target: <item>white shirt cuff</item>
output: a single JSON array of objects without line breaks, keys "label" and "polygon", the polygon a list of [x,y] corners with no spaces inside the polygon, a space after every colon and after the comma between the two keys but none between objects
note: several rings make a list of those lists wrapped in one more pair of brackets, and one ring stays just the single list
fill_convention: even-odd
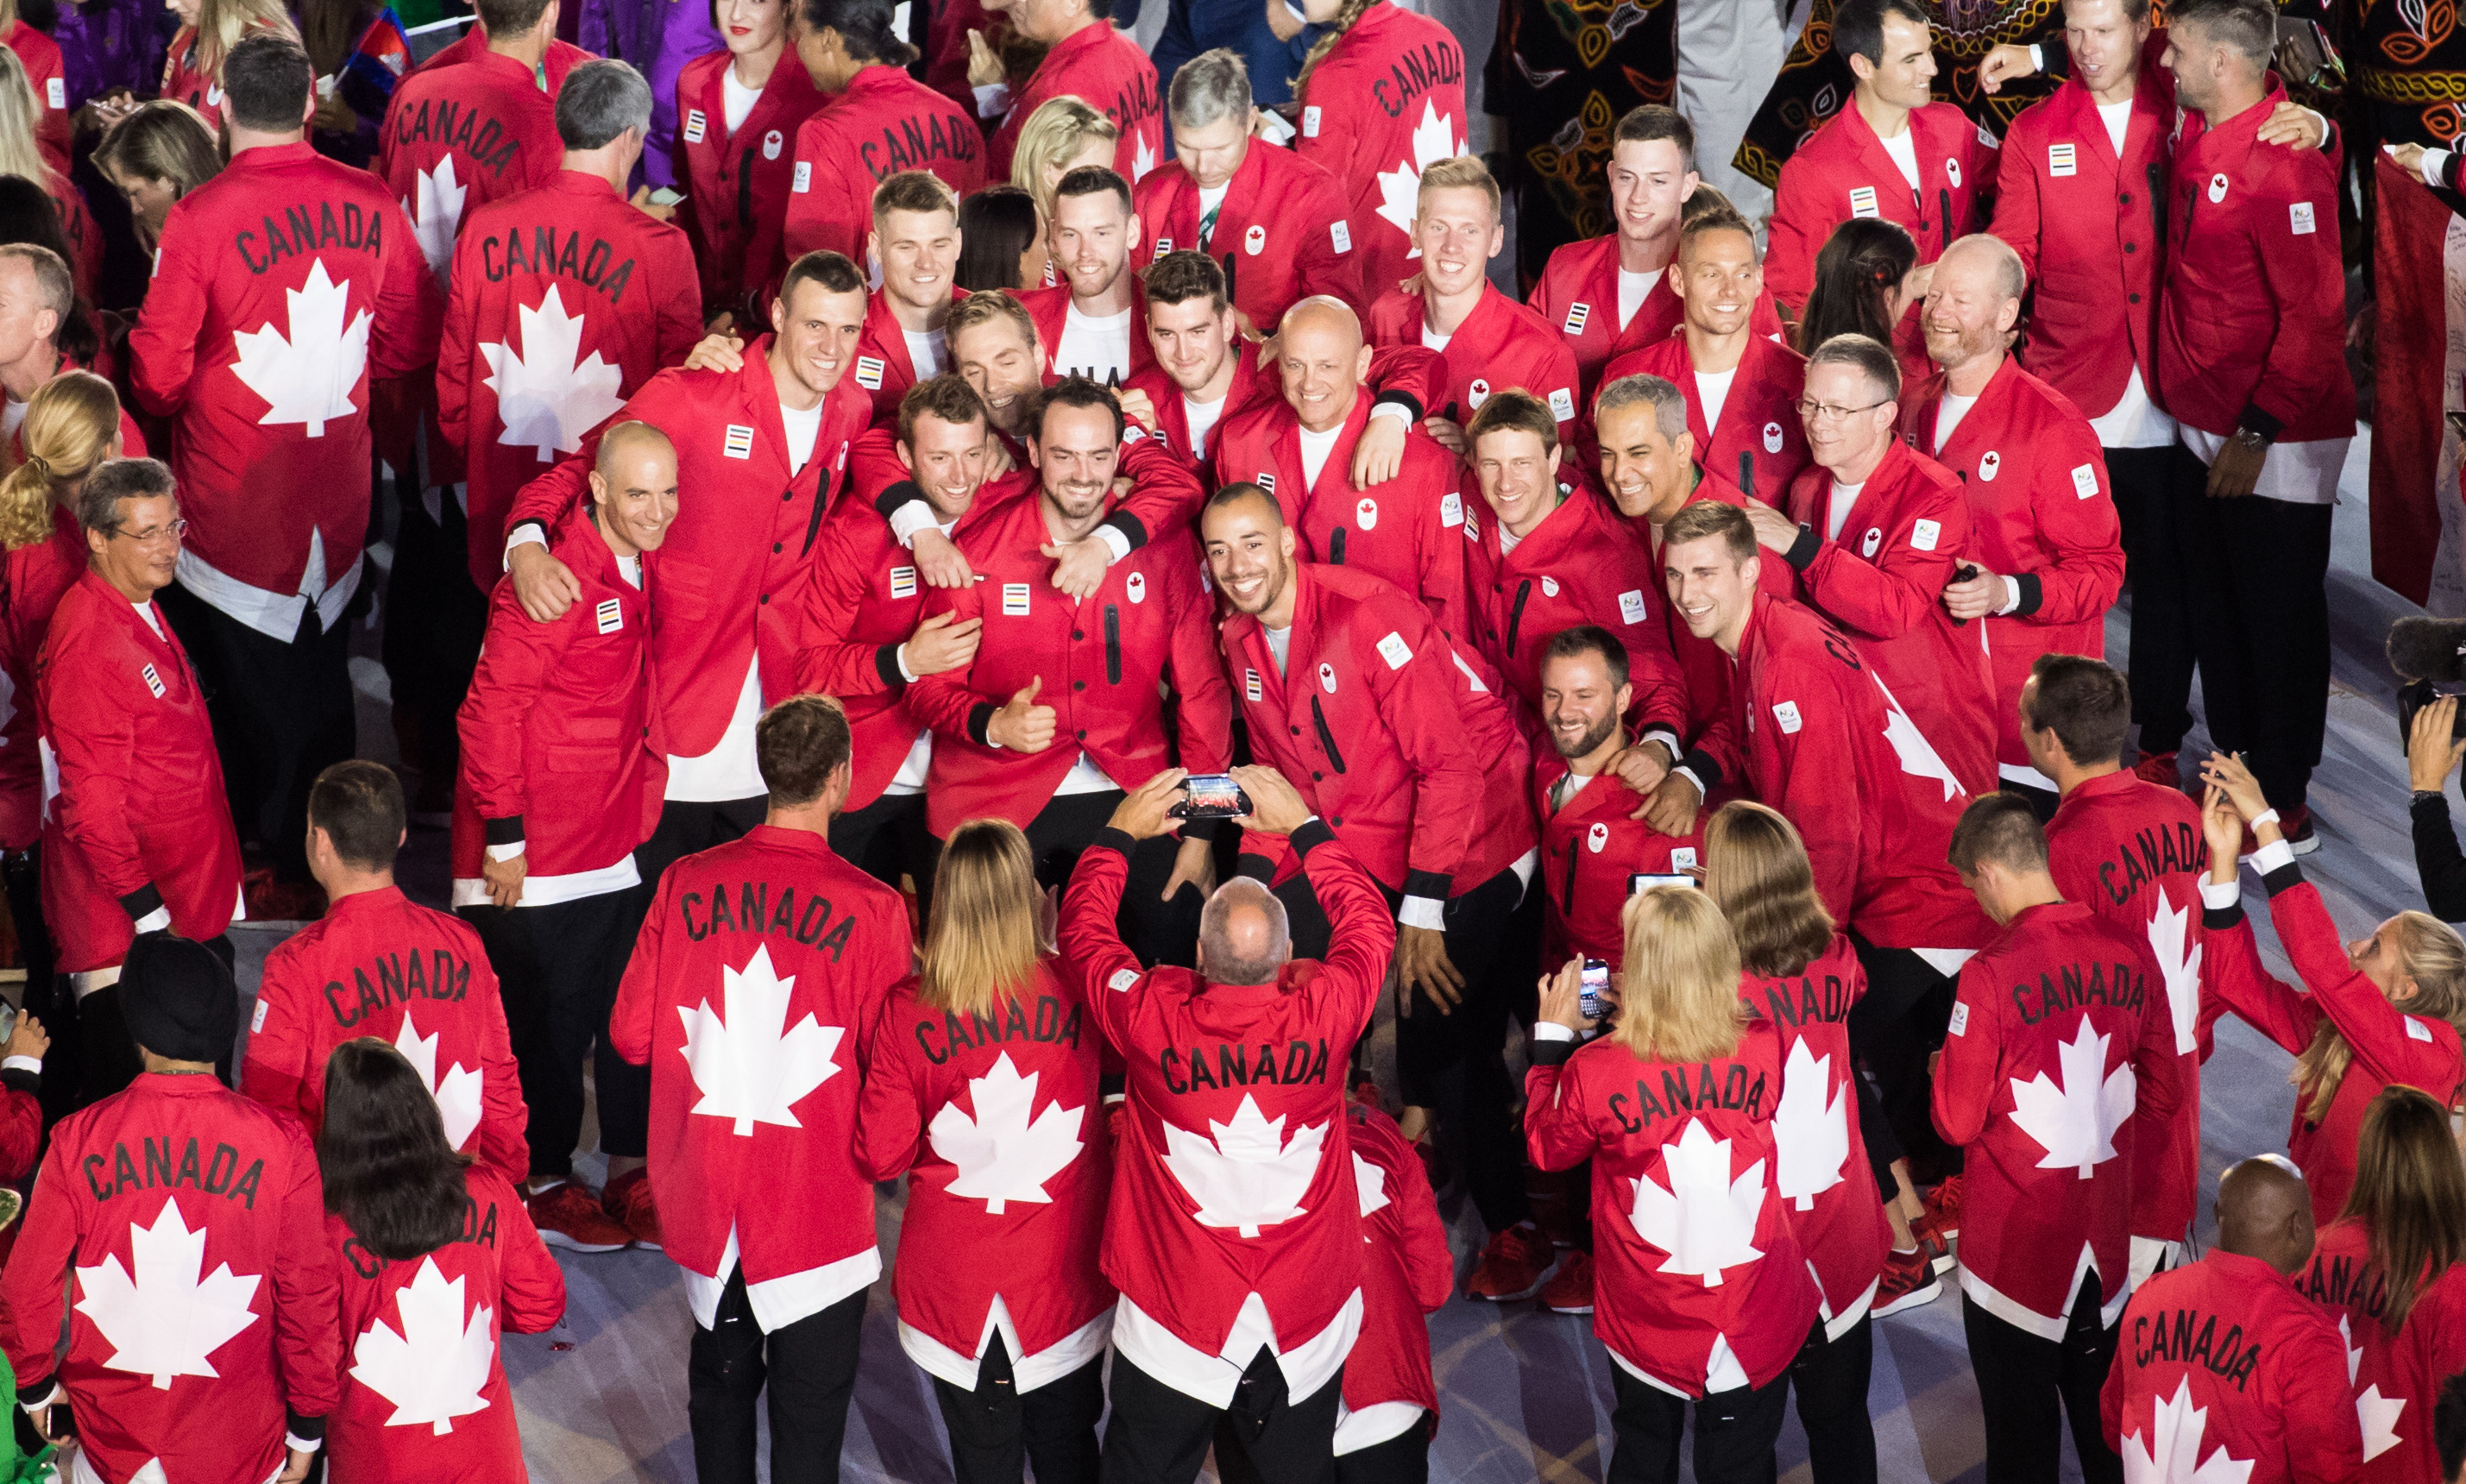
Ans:
[{"label": "white shirt cuff", "polygon": [[290,1434],[286,1429],[285,1444],[289,1450],[302,1452],[314,1453],[322,1449],[322,1440],[304,1440]]},{"label": "white shirt cuff", "polygon": [[1573,1042],[1579,1039],[1578,1032],[1574,1029],[1553,1022],[1539,1021],[1535,1025],[1533,1034],[1535,1042]]},{"label": "white shirt cuff", "polygon": [[1109,525],[1099,525],[1094,533],[1110,551],[1109,564],[1120,561],[1132,553],[1129,538],[1117,528]]},{"label": "white shirt cuff", "polygon": [[54,1383],[41,1397],[29,1399],[21,1396],[19,1402],[21,1408],[31,1412],[54,1405],[61,1399],[63,1392],[60,1384],[56,1377]]},{"label": "white shirt cuff", "polygon": [[2324,142],[2330,137],[2330,128],[2325,117],[2317,110],[2306,107],[2300,110],[2311,119],[2320,130]]},{"label": "white shirt cuff", "polygon": [[2427,182],[2437,182],[2443,177],[2452,150],[2428,148],[2424,151],[2419,167],[2421,178]]},{"label": "white shirt cuff", "polygon": [[1701,798],[1709,793],[1700,776],[1688,767],[1676,767],[1671,770],[1671,776],[1683,777],[1693,784]]},{"label": "white shirt cuff", "polygon": [[42,1068],[42,1063],[39,1057],[21,1055],[11,1055],[0,1060],[0,1070],[18,1069],[40,1074]]},{"label": "white shirt cuff", "polygon": [[1010,100],[1010,89],[1006,81],[998,81],[992,83],[973,87],[978,118],[995,118],[1007,113]]},{"label": "white shirt cuff", "polygon": [[2265,877],[2274,871],[2294,863],[2294,854],[2291,844],[2282,838],[2262,845],[2249,858],[2255,872]]},{"label": "white shirt cuff", "polygon": [[894,649],[895,662],[904,682],[913,684],[918,678],[912,671],[905,656],[905,645],[903,643]]},{"label": "white shirt cuff", "polygon": [[501,863],[520,857],[526,853],[527,842],[519,841],[507,843],[487,844],[485,854],[490,861]]},{"label": "white shirt cuff", "polygon": [[2007,576],[2003,578],[2007,596],[2004,604],[1995,611],[1995,616],[2008,616],[2014,613],[2020,605],[2023,594],[2017,580]]},{"label": "white shirt cuff", "polygon": [[1445,932],[1444,901],[1424,897],[1407,895],[1403,900],[1398,914],[1398,921],[1402,926],[1437,932]]},{"label": "white shirt cuff", "polygon": [[904,547],[912,548],[913,536],[927,528],[939,528],[931,506],[920,498],[913,498],[899,506],[888,518],[888,524],[896,540]]},{"label": "white shirt cuff", "polygon": [[514,549],[523,545],[537,544],[544,547],[548,544],[545,535],[536,524],[526,522],[507,535],[504,550],[508,567],[510,554]]},{"label": "white shirt cuff", "polygon": [[1409,409],[1401,404],[1394,402],[1379,402],[1375,405],[1371,414],[1371,417],[1391,416],[1406,423],[1409,427],[1413,421]]},{"label": "white shirt cuff", "polygon": [[1652,741],[1662,743],[1673,763],[1683,754],[1684,750],[1675,732],[1665,727],[1656,727],[1646,731],[1638,738],[1638,742]]},{"label": "white shirt cuff", "polygon": [[2240,886],[2238,882],[2220,882],[2203,881],[2201,888],[2204,909],[2214,911],[2222,911],[2237,906],[2240,900]]},{"label": "white shirt cuff", "polygon": [[167,906],[157,908],[137,920],[133,926],[133,933],[140,934],[152,932],[168,930],[171,925],[172,917]]},{"label": "white shirt cuff", "polygon": [[2045,61],[2043,48],[2041,44],[2030,44],[2028,50],[2033,71],[2042,73],[2045,69]]}]

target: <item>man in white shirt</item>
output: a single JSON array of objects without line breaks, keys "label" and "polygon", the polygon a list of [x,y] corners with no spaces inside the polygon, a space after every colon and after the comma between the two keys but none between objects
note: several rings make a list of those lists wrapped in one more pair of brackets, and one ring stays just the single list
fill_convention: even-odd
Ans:
[{"label": "man in white shirt", "polygon": [[1048,236],[1053,262],[1065,281],[1051,288],[1029,290],[1019,296],[1034,318],[1046,356],[1041,371],[1047,385],[1066,375],[1080,375],[1116,390],[1149,361],[1136,275],[1130,270],[1130,251],[1143,234],[1129,184],[1104,167],[1084,167],[1066,173],[1057,185]]}]

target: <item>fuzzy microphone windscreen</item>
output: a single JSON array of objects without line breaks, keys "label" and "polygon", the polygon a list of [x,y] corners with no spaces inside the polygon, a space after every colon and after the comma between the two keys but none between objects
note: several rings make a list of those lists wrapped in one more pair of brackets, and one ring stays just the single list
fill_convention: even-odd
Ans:
[{"label": "fuzzy microphone windscreen", "polygon": [[2390,628],[2386,646],[2387,659],[2398,675],[2411,681],[2429,681],[2439,685],[2466,679],[2466,620],[2410,617],[2398,619]]}]

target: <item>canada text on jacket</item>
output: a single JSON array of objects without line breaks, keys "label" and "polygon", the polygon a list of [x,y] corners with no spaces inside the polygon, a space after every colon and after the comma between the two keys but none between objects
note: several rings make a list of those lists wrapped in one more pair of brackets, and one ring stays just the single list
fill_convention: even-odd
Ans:
[{"label": "canada text on jacket", "polygon": [[374,258],[381,254],[385,212],[365,210],[360,203],[302,203],[286,208],[280,217],[268,213],[262,216],[262,233],[243,230],[235,236],[235,247],[253,275],[263,275],[287,257],[338,248],[362,251]]},{"label": "canada text on jacket", "polygon": [[2099,883],[2113,905],[2119,907],[2129,903],[2141,888],[2163,877],[2185,872],[2206,872],[2208,862],[2207,846],[2193,823],[2179,821],[2173,824],[2143,828],[2123,844],[2119,856],[2101,863],[2097,871]]},{"label": "canada text on jacket", "polygon": [[1607,1100],[1608,1111],[1627,1134],[1641,1134],[1650,1122],[1712,1108],[1746,1113],[1751,1119],[1763,1116],[1768,1078],[1762,1071],[1739,1063],[1699,1063],[1692,1086],[1686,1068],[1667,1068],[1660,1071],[1658,1095],[1648,1078],[1638,1076],[1632,1098],[1625,1092],[1612,1093]]},{"label": "canada text on jacket", "polygon": [[518,156],[521,141],[518,135],[474,106],[448,99],[419,101],[416,107],[398,111],[393,144],[404,146],[417,142],[435,143],[459,151],[499,179]]},{"label": "canada text on jacket", "polygon": [[833,924],[834,906],[828,898],[808,891],[800,906],[796,887],[779,883],[774,895],[773,883],[743,882],[732,898],[726,885],[715,883],[703,891],[685,891],[677,896],[677,910],[688,938],[698,942],[722,930],[744,933],[771,933],[789,937],[805,946],[827,951],[835,963],[840,961],[853,933],[853,917],[842,917]]},{"label": "canada text on jacket", "polygon": [[416,1000],[462,1002],[472,975],[469,962],[448,949],[437,948],[423,952],[415,949],[405,955],[379,955],[370,965],[352,969],[355,988],[338,978],[327,981],[323,994],[337,1025],[347,1029],[370,1015],[396,1004],[407,1005]]},{"label": "canada text on jacket", "polygon": [[955,1049],[975,1049],[984,1045],[1024,1041],[1078,1046],[1084,1007],[1076,1001],[1067,1003],[1051,994],[1038,995],[1032,1013],[1018,1000],[1011,1001],[1006,1017],[976,1014],[963,1020],[950,1011],[937,1019],[930,1014],[918,1016],[911,1032],[927,1059],[936,1067],[945,1064]]},{"label": "canada text on jacket", "polygon": [[617,262],[616,249],[603,238],[592,236],[586,248],[582,234],[544,222],[526,228],[520,225],[482,236],[479,249],[487,281],[499,283],[517,271],[572,280],[602,293],[612,304],[621,304],[622,294],[635,270],[635,259],[629,256]]},{"label": "canada text on jacket", "polygon": [[2024,1024],[2032,1025],[2058,1012],[2099,1004],[2140,1012],[2143,1003],[2143,978],[2126,961],[2099,962],[2067,964],[2051,974],[2041,972],[2034,985],[2026,982],[2013,985],[2010,990],[2013,1006]]},{"label": "canada text on jacket", "polygon": [[142,1139],[142,1158],[132,1156],[125,1141],[115,1142],[110,1159],[99,1152],[85,1156],[82,1172],[97,1202],[105,1202],[125,1191],[169,1189],[184,1185],[209,1195],[238,1202],[252,1211],[264,1167],[263,1158],[255,1158],[242,1173],[238,1166],[243,1155],[232,1144],[216,1143],[210,1157],[203,1153],[200,1141],[191,1135],[181,1148],[175,1137],[150,1138]]},{"label": "canada text on jacket", "polygon": [[1330,1060],[1329,1043],[1322,1037],[1313,1043],[1293,1038],[1281,1049],[1270,1044],[1260,1044],[1253,1058],[1250,1047],[1241,1044],[1217,1044],[1212,1059],[1205,1046],[1180,1050],[1168,1046],[1159,1052],[1160,1073],[1168,1090],[1182,1094],[1202,1087],[1216,1091],[1234,1086],[1285,1085],[1324,1082]]}]

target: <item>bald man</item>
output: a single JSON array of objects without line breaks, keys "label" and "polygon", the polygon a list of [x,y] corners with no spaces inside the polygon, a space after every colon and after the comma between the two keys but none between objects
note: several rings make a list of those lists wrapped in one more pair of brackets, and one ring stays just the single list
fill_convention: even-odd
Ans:
[{"label": "bald man", "polygon": [[2311,1254],[2315,1234],[2310,1194],[2299,1171],[2282,1157],[2265,1154],[2231,1166],[2219,1180],[2216,1244],[2200,1262],[2157,1275],[2139,1288],[2124,1312],[2114,1362],[2101,1393],[2101,1418],[2107,1442],[2120,1450],[2131,1477],[2236,1477],[2248,1484],[2327,1484],[2355,1477],[2363,1459],[2358,1415],[2347,1389],[2346,1347],[2327,1311],[2298,1293],[2291,1280]]},{"label": "bald man", "polygon": [[[589,481],[592,499],[561,519],[549,547],[579,582],[581,596],[557,618],[543,623],[527,615],[509,579],[498,582],[482,657],[460,716],[462,754],[456,821],[454,908],[479,930],[500,977],[525,1099],[531,1111],[527,1135],[531,1215],[546,1242],[576,1251],[609,1251],[660,1236],[644,1176],[649,1072],[618,1057],[607,1042],[608,1014],[648,896],[634,855],[659,821],[666,769],[658,748],[649,668],[650,604],[643,581],[643,556],[661,548],[679,510],[678,461],[667,435],[644,421],[625,420],[601,437]],[[601,1145],[610,1161],[605,1202],[570,1180],[584,1108],[582,1062],[593,1047]]]},{"label": "bald man", "polygon": [[1904,395],[1901,429],[1908,441],[1962,479],[1970,515],[1970,540],[1939,601],[1958,624],[1981,625],[1993,674],[1998,772],[2005,787],[2022,791],[2044,822],[2059,799],[2056,783],[2033,767],[2019,730],[2017,701],[2035,658],[2048,652],[2103,657],[2104,616],[2121,588],[2124,566],[2119,525],[2096,432],[2069,398],[2022,368],[2007,350],[2029,284],[2018,254],[1995,236],[1977,235],[1956,240],[1938,262],[1921,316],[1928,352],[1940,374]]},{"label": "bald man", "polygon": [[1468,637],[1471,620],[1467,593],[1467,549],[1477,494],[1454,455],[1417,428],[1407,434],[1399,475],[1375,486],[1356,483],[1355,451],[1372,418],[1374,398],[1367,386],[1373,355],[1355,311],[1339,301],[1316,295],[1294,304],[1281,322],[1277,371],[1282,379],[1282,399],[1254,406],[1218,425],[1215,469],[1221,483],[1250,482],[1273,496],[1298,539],[1301,559],[1367,571],[1420,599],[1440,627],[1455,637]]}]

